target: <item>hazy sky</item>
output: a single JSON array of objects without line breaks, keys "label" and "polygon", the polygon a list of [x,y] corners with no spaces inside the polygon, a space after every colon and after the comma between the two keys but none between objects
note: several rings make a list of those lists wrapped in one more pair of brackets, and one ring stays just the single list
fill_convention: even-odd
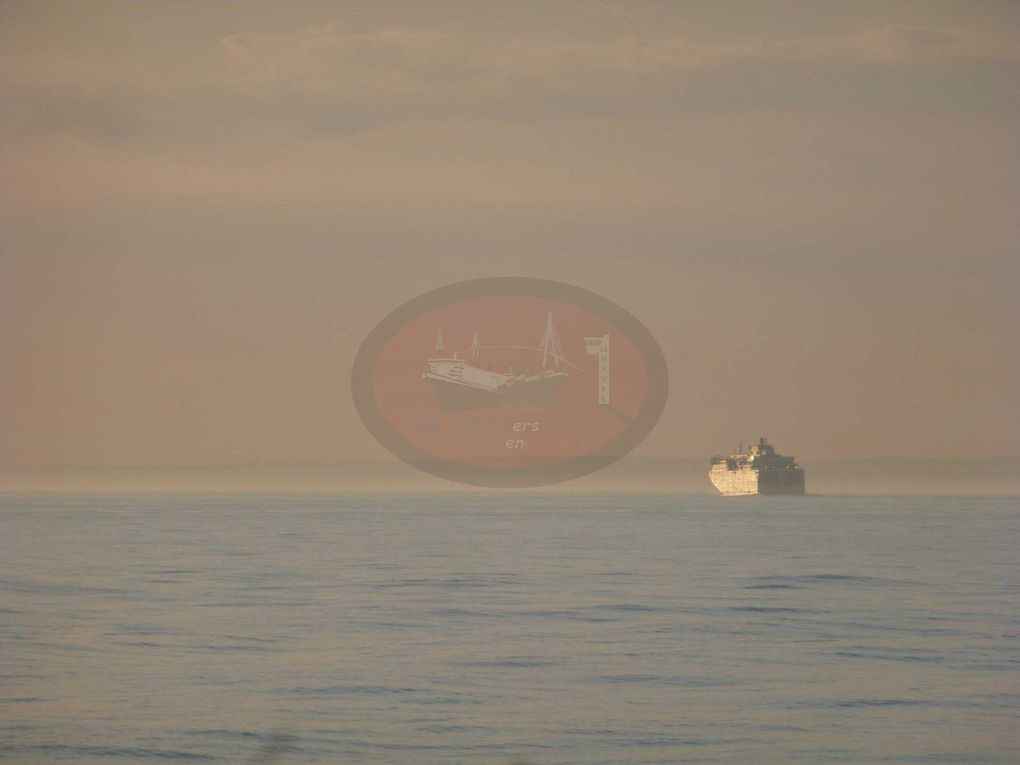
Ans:
[{"label": "hazy sky", "polygon": [[429,288],[477,276],[520,275],[559,279],[599,292],[635,313],[660,341],[671,369],[671,395],[661,422],[636,456],[707,455],[764,433],[801,458],[867,455],[1020,455],[1018,192],[1020,152],[1020,2],[663,2],[628,0],[540,2],[7,2],[0,11],[0,464],[208,465],[329,462],[389,458],[358,421],[349,394],[350,363],[362,338],[389,310]]}]

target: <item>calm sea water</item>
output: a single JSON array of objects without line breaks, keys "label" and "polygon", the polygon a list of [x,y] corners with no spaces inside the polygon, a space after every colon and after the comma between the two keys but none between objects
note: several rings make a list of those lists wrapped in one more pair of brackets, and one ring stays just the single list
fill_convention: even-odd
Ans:
[{"label": "calm sea water", "polygon": [[508,763],[520,760],[537,765],[660,763],[1016,763],[1020,700],[1020,519],[1017,497],[720,498],[697,495],[543,495],[529,494],[459,495],[160,494],[2,495],[0,504],[0,757],[14,763]]}]

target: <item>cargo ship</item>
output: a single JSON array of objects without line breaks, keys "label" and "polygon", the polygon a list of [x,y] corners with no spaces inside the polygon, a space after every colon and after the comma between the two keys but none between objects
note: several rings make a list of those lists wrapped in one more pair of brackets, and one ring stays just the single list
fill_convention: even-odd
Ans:
[{"label": "cargo ship", "polygon": [[746,453],[741,445],[736,452],[728,456],[716,455],[712,457],[709,478],[718,491],[724,496],[755,495],[803,495],[805,491],[804,470],[796,464],[795,458],[779,455],[763,436]]}]

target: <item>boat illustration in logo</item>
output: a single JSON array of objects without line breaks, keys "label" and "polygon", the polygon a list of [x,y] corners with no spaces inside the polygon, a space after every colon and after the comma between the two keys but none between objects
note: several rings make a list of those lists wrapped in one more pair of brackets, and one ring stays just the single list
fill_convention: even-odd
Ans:
[{"label": "boat illustration in logo", "polygon": [[[461,352],[454,352],[452,357],[428,358],[422,377],[433,389],[443,411],[462,411],[507,406],[548,408],[554,405],[558,391],[568,380],[569,374],[560,368],[561,364],[572,366],[565,358],[550,312],[538,348],[528,349],[522,346],[490,346],[526,350],[542,351],[541,368],[532,369],[496,371],[477,366],[480,353],[483,349],[475,332],[468,354],[472,362],[460,357]],[[436,351],[445,351],[441,327],[437,333]]]}]

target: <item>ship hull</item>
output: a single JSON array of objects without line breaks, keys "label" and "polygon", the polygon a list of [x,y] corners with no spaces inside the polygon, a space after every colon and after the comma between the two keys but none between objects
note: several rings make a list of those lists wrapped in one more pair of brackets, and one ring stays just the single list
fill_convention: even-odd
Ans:
[{"label": "ship hull", "polygon": [[709,479],[718,491],[725,496],[768,495],[803,495],[805,491],[804,471],[800,468],[793,468],[773,470],[763,470],[750,467],[742,467],[730,470],[725,464],[714,465],[709,474]]}]

